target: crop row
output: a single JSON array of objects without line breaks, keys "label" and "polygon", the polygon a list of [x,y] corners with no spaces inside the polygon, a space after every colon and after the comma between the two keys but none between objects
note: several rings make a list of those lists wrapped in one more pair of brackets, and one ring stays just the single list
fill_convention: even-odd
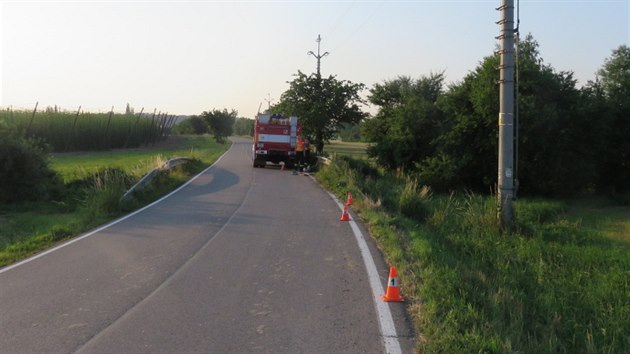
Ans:
[{"label": "crop row", "polygon": [[42,139],[52,148],[53,152],[103,150],[122,148],[132,148],[155,143],[165,139],[169,135],[177,117],[163,113],[148,114],[141,112],[137,114],[97,113],[81,112],[80,107],[77,112],[62,112],[50,109],[38,113],[36,109],[32,111],[15,111],[11,109],[0,110],[0,128],[11,129],[24,136]]}]

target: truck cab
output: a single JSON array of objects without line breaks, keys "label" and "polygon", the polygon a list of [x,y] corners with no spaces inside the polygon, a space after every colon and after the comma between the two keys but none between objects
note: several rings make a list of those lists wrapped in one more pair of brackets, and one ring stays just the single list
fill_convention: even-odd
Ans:
[{"label": "truck cab", "polygon": [[253,167],[265,167],[267,162],[278,164],[282,162],[289,168],[294,165],[296,156],[295,149],[297,142],[297,137],[302,131],[296,116],[284,117],[279,114],[258,114],[256,118],[253,148]]}]

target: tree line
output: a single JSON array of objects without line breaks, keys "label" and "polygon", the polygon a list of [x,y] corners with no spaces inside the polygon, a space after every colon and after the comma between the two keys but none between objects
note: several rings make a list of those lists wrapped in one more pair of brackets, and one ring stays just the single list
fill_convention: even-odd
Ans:
[{"label": "tree line", "polygon": [[[312,141],[320,153],[331,138],[340,136],[369,142],[368,154],[379,166],[402,171],[438,192],[465,189],[484,192],[495,190],[497,163],[499,89],[499,55],[495,54],[483,58],[477,67],[457,83],[445,86],[443,72],[433,73],[416,78],[402,76],[372,85],[365,101],[361,94],[367,87],[363,84],[339,79],[335,76],[307,75],[298,71],[278,103],[267,112],[300,116],[304,136]],[[624,44],[614,50],[598,71],[596,79],[579,88],[572,72],[558,71],[543,61],[536,41],[529,34],[518,46],[518,79],[517,84],[518,130],[517,184],[519,193],[530,195],[572,195],[584,193],[618,193],[630,190],[630,48]],[[46,142],[18,137],[5,118],[1,119],[0,178],[5,186],[13,186],[17,180],[33,191],[46,188],[49,172],[45,162]],[[232,134],[251,135],[254,120],[237,117],[237,111],[212,109],[184,121],[174,128],[179,133],[213,134],[219,143]],[[372,118],[361,109],[368,101],[379,109]],[[108,132],[111,119],[110,115],[103,131]],[[35,175],[32,181],[24,175]],[[32,161],[33,165],[25,163],[15,161]],[[127,114],[134,114],[128,105]],[[30,188],[37,184],[43,188]]]},{"label": "tree line", "polygon": [[[217,142],[221,143],[225,142],[225,139],[233,134],[234,134],[236,128],[238,130],[237,135],[242,130],[240,121],[244,118],[238,118],[238,112],[233,109],[229,111],[226,109],[221,110],[215,109],[203,112],[199,115],[192,116],[182,122],[177,126],[175,131],[180,134],[195,134],[199,135],[204,134],[212,134]],[[238,120],[239,124],[236,124]]]},{"label": "tree line", "polygon": [[[402,76],[373,85],[369,90],[368,101],[379,109],[373,118],[361,111],[363,85],[337,79],[334,75],[323,79],[318,74],[306,75],[299,72],[273,110],[300,116],[305,133],[322,148],[327,139],[355,124],[360,124],[362,140],[369,142],[368,154],[382,167],[402,170],[438,191],[466,189],[484,192],[495,190],[498,148],[499,72],[499,55],[495,54],[483,58],[479,65],[459,82],[446,86],[443,72],[433,73],[416,78]],[[630,173],[630,47],[623,45],[614,50],[598,71],[596,79],[579,88],[572,72],[556,70],[542,59],[537,42],[529,35],[518,43],[518,75],[516,100],[518,109],[518,179],[519,191],[528,195],[570,195],[599,192],[614,193],[629,190]]]}]

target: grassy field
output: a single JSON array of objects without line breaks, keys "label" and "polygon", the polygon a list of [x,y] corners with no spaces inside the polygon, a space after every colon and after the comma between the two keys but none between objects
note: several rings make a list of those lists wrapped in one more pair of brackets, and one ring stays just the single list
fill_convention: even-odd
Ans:
[{"label": "grassy field", "polygon": [[577,200],[539,200],[519,199],[515,204],[517,219],[516,228],[508,233],[500,233],[496,217],[495,197],[470,194],[434,195],[411,179],[401,176],[394,176],[363,161],[351,161],[343,158],[317,173],[317,179],[341,198],[349,191],[355,196],[353,207],[367,225],[390,263],[398,267],[402,290],[419,336],[416,350],[426,353],[625,353],[630,347],[630,245],[628,241],[628,225],[630,221],[630,206],[617,204],[607,198],[588,198]]},{"label": "grassy field", "polygon": [[339,155],[340,156],[347,156],[355,158],[367,158],[366,148],[368,144],[359,142],[353,142],[331,141],[330,143],[325,145],[323,150],[331,156]]},{"label": "grassy field", "polygon": [[216,150],[215,145],[208,136],[172,136],[167,141],[151,146],[143,148],[121,149],[109,151],[101,151],[54,154],[52,158],[52,166],[63,178],[66,183],[82,178],[104,167],[121,168],[137,176],[141,176],[156,166],[160,162],[176,157],[188,157],[197,158],[208,164],[215,160],[221,150]]},{"label": "grassy field", "polygon": [[582,229],[588,230],[599,233],[606,238],[630,244],[630,211],[628,207],[616,205],[609,200],[602,198],[597,199],[575,200],[568,203],[566,216],[572,221],[580,223]]},{"label": "grassy field", "polygon": [[[66,195],[64,199],[48,202],[29,202],[7,205],[0,205],[0,266],[4,266],[47,248],[62,240],[70,238],[151,202],[174,188],[215,161],[230,145],[218,145],[210,136],[176,136],[152,147],[100,152],[54,154],[52,167],[62,175],[66,186]],[[147,190],[142,192],[130,203],[120,203],[120,198],[127,189],[147,172],[173,157],[192,157],[194,161],[158,178]]]}]

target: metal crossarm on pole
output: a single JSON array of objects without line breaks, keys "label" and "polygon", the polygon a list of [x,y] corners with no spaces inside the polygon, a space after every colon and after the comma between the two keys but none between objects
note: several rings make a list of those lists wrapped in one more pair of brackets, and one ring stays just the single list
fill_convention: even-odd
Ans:
[{"label": "metal crossarm on pole", "polygon": [[317,56],[314,52],[310,51],[306,55],[311,55],[315,57],[317,60],[317,77],[321,77],[320,67],[320,63],[321,59],[322,58],[329,54],[329,52],[326,52],[320,55],[320,47],[321,37],[319,34],[316,40],[317,44],[318,42]]}]

